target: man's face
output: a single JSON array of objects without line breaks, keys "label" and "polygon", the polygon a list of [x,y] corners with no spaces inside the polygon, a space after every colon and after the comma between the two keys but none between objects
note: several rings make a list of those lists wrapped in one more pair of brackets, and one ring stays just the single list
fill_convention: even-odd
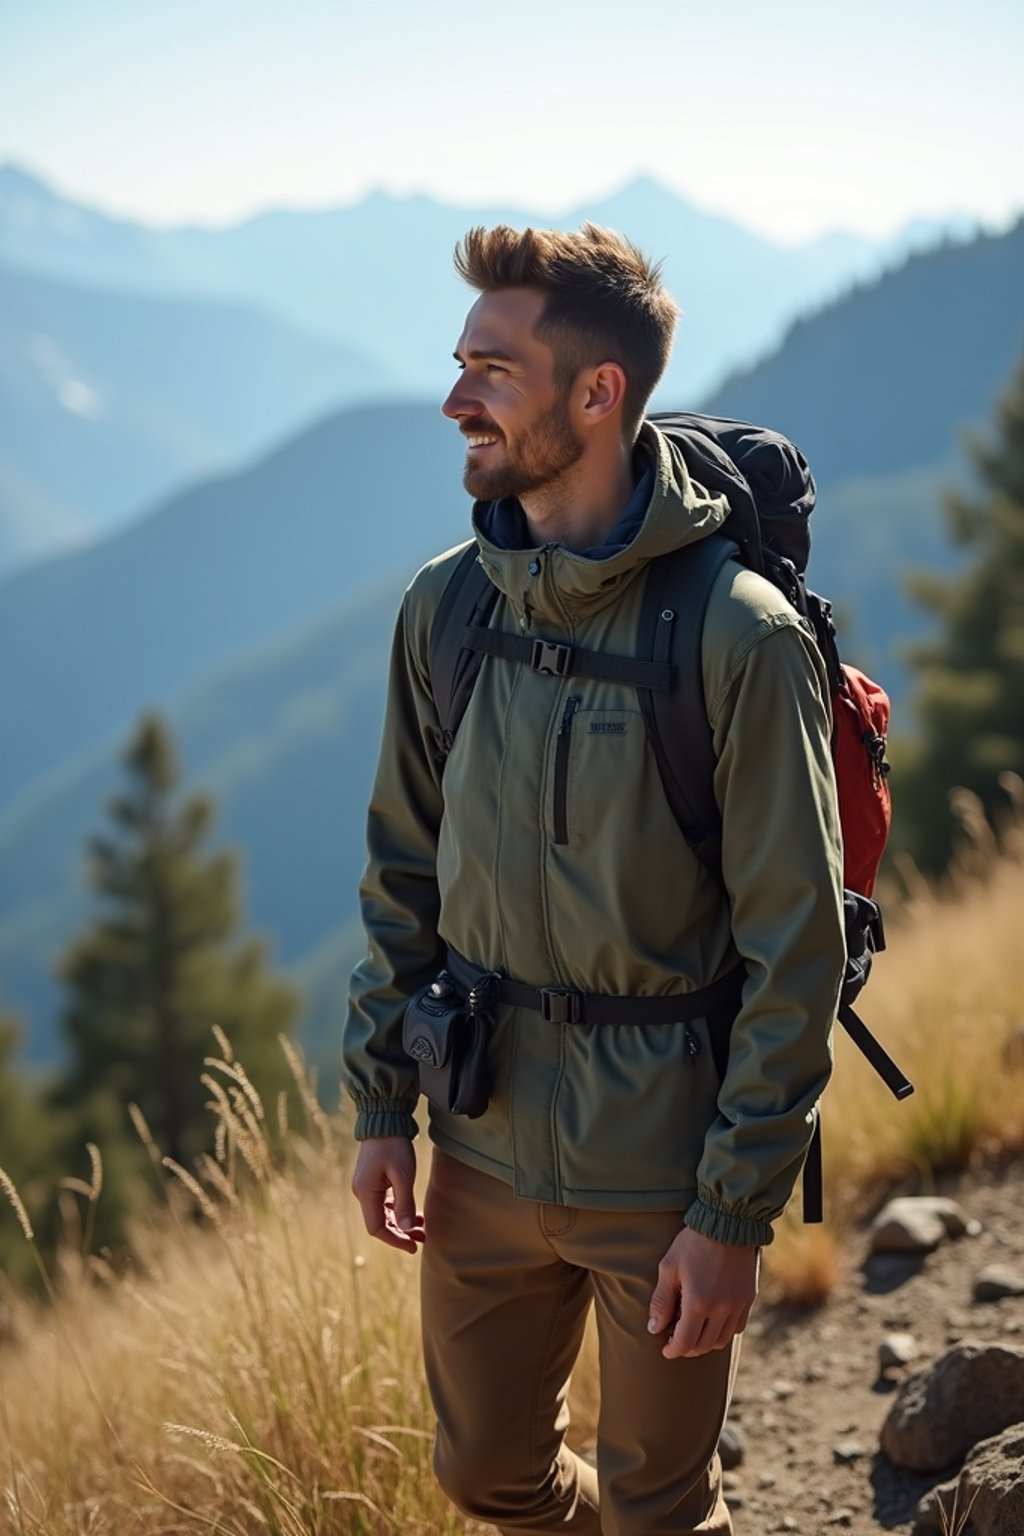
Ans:
[{"label": "man's face", "polygon": [[456,421],[468,444],[463,485],[475,499],[492,500],[508,496],[519,497],[553,483],[581,458],[585,445],[571,422],[568,392],[557,389],[552,348],[536,338],[533,331],[545,304],[545,295],[532,288],[517,288],[482,294],[470,311],[454,354],[462,372],[442,407],[443,414]]}]

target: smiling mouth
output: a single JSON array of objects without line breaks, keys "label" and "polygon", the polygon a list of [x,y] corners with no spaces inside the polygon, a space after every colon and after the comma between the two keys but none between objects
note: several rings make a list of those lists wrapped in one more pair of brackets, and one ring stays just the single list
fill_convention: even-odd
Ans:
[{"label": "smiling mouth", "polygon": [[473,434],[474,435],[467,435],[467,451],[474,452],[494,446],[499,442],[498,438],[493,436]]}]

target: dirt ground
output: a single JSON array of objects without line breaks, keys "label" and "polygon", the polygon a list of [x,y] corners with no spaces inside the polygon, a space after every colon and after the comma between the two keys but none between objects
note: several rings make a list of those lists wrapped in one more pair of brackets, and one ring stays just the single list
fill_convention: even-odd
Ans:
[{"label": "dirt ground", "polygon": [[[865,1263],[866,1235],[851,1249],[847,1278],[829,1304],[817,1313],[797,1319],[766,1310],[750,1322],[731,1417],[746,1441],[743,1462],[728,1478],[736,1536],[755,1536],[786,1530],[812,1536],[838,1531],[857,1536],[911,1532],[916,1504],[926,1490],[952,1473],[926,1477],[896,1471],[878,1450],[880,1429],[901,1378],[935,1359],[948,1345],[960,1341],[1003,1342],[1024,1346],[1024,1296],[985,1304],[972,1301],[973,1278],[987,1265],[998,1261],[1024,1271],[1024,1161],[999,1172],[968,1177],[940,1191],[960,1201],[968,1215],[983,1223],[981,1235],[948,1242],[927,1258]],[[917,1360],[888,1379],[880,1378],[877,1355],[882,1339],[891,1332],[912,1333],[920,1349]]]}]

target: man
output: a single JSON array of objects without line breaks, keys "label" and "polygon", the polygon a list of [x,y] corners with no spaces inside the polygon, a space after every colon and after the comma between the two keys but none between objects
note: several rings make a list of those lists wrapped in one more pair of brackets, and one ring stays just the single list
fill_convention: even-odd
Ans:
[{"label": "man", "polygon": [[[343,1053],[360,1146],[352,1185],[371,1235],[411,1255],[422,1247],[422,1320],[427,1376],[438,1420],[435,1466],[442,1485],[464,1512],[505,1532],[629,1536],[731,1531],[716,1451],[744,1328],[756,1293],[759,1252],[793,1190],[830,1068],[830,1032],[843,964],[840,846],[823,664],[794,612],[769,582],[729,560],[716,580],[705,621],[701,668],[717,758],[714,787],[722,818],[721,880],[712,876],[690,850],[670,812],[633,688],[608,679],[547,673],[487,655],[453,742],[442,740],[428,672],[431,619],[464,546],[426,565],[406,593],[396,633],[380,762],[369,814],[369,863],[361,893],[370,954],[355,971]],[[460,373],[442,410],[467,438],[465,480],[481,562],[499,594],[490,627],[619,656],[634,656],[644,573],[654,557],[715,532],[729,508],[691,479],[678,448],[642,415],[669,355],[678,309],[639,250],[612,232],[585,225],[579,233],[473,229],[456,250],[456,269],[478,293],[454,353]],[[434,1155],[423,1214],[413,1199],[416,1071],[400,1040],[404,1006],[447,964],[466,986],[489,971],[534,988],[583,994],[575,1020],[570,1009],[498,1005],[490,1041],[490,1103],[478,1119],[429,1108]],[[596,1308],[602,1393],[596,1471],[565,1446],[567,1384],[591,1302]],[[714,998],[733,972],[739,975],[722,1081],[713,1058]],[[586,1022],[609,998],[629,999],[625,1023]]]}]

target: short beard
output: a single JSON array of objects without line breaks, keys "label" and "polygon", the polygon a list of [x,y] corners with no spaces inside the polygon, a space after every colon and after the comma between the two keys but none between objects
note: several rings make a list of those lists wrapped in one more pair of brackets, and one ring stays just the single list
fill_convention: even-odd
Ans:
[{"label": "short beard", "polygon": [[584,451],[583,441],[572,428],[567,407],[567,393],[563,392],[524,433],[517,452],[510,453],[505,439],[506,461],[491,468],[467,463],[463,479],[464,488],[472,498],[482,501],[494,501],[509,497],[519,498],[552,485],[580,460]]}]

